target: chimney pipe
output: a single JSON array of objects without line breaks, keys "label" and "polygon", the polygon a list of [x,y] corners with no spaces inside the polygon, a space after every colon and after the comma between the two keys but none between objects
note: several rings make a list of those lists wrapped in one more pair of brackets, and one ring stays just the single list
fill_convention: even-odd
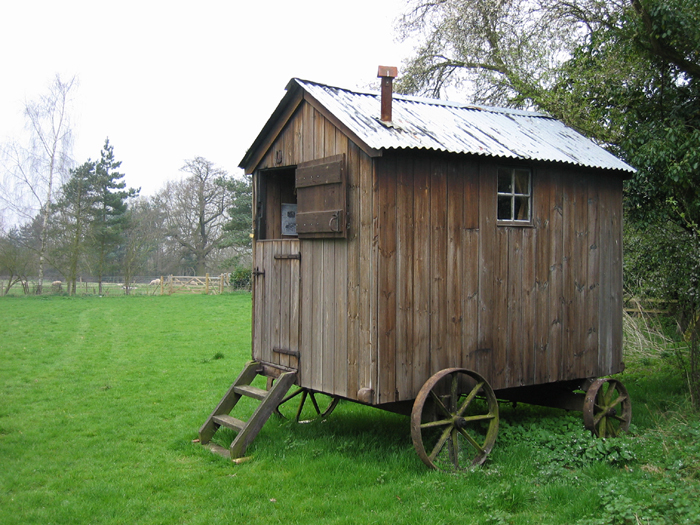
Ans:
[{"label": "chimney pipe", "polygon": [[391,123],[392,119],[392,103],[393,83],[393,79],[397,77],[398,71],[396,67],[383,66],[379,66],[378,71],[378,78],[381,78],[381,121],[385,123]]}]

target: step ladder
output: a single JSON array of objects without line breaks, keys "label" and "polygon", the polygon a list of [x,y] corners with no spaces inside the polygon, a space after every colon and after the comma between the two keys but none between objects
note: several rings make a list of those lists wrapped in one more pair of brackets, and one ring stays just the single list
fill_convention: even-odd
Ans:
[{"label": "step ladder", "polygon": [[[283,372],[274,382],[271,388],[267,391],[250,385],[258,375],[265,375],[262,363],[254,362],[249,362],[202,426],[199,431],[199,442],[213,452],[233,460],[243,457],[247,447],[255,438],[296,379],[296,371]],[[229,415],[242,396],[248,397],[261,401],[248,421],[243,421]],[[238,433],[228,449],[211,442],[212,437],[220,427],[227,427]]]}]

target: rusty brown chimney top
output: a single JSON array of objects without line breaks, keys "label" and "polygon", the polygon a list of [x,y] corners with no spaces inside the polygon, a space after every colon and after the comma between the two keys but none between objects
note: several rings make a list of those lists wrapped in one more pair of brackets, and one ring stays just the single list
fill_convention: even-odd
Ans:
[{"label": "rusty brown chimney top", "polygon": [[392,103],[393,83],[393,79],[397,77],[398,71],[396,67],[384,66],[379,66],[378,71],[378,78],[381,78],[381,121],[385,123],[390,123],[392,120]]}]

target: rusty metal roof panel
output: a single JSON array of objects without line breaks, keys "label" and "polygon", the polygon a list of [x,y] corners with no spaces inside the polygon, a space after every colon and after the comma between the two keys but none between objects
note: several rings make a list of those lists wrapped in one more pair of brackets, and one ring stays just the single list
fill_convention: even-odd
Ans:
[{"label": "rusty metal roof panel", "polygon": [[288,89],[294,82],[306,91],[371,148],[376,149],[423,149],[528,160],[562,162],[588,167],[634,172],[634,169],[598,145],[557,120],[540,113],[498,108],[483,107],[394,94],[392,124],[388,125],[380,121],[380,94],[348,90],[293,78]]}]

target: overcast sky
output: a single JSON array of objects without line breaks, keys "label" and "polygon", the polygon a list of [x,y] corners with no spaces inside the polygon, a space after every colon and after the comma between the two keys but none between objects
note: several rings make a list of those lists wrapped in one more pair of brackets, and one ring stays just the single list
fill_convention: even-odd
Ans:
[{"label": "overcast sky", "polygon": [[0,45],[3,77],[0,86],[0,141],[16,136],[23,126],[23,105],[45,91],[57,72],[64,80],[76,75],[79,84],[75,92],[75,158],[78,163],[98,158],[104,141],[108,136],[129,186],[142,188],[142,194],[153,194],[168,180],[179,179],[184,161],[201,155],[232,174],[240,173],[237,165],[283,95],[286,84],[293,76],[343,87],[365,87],[376,80],[377,65],[400,65],[412,47],[395,42],[394,20],[404,11],[406,0],[165,0],[125,0],[106,2],[99,0],[19,0],[4,2],[0,22]]}]

